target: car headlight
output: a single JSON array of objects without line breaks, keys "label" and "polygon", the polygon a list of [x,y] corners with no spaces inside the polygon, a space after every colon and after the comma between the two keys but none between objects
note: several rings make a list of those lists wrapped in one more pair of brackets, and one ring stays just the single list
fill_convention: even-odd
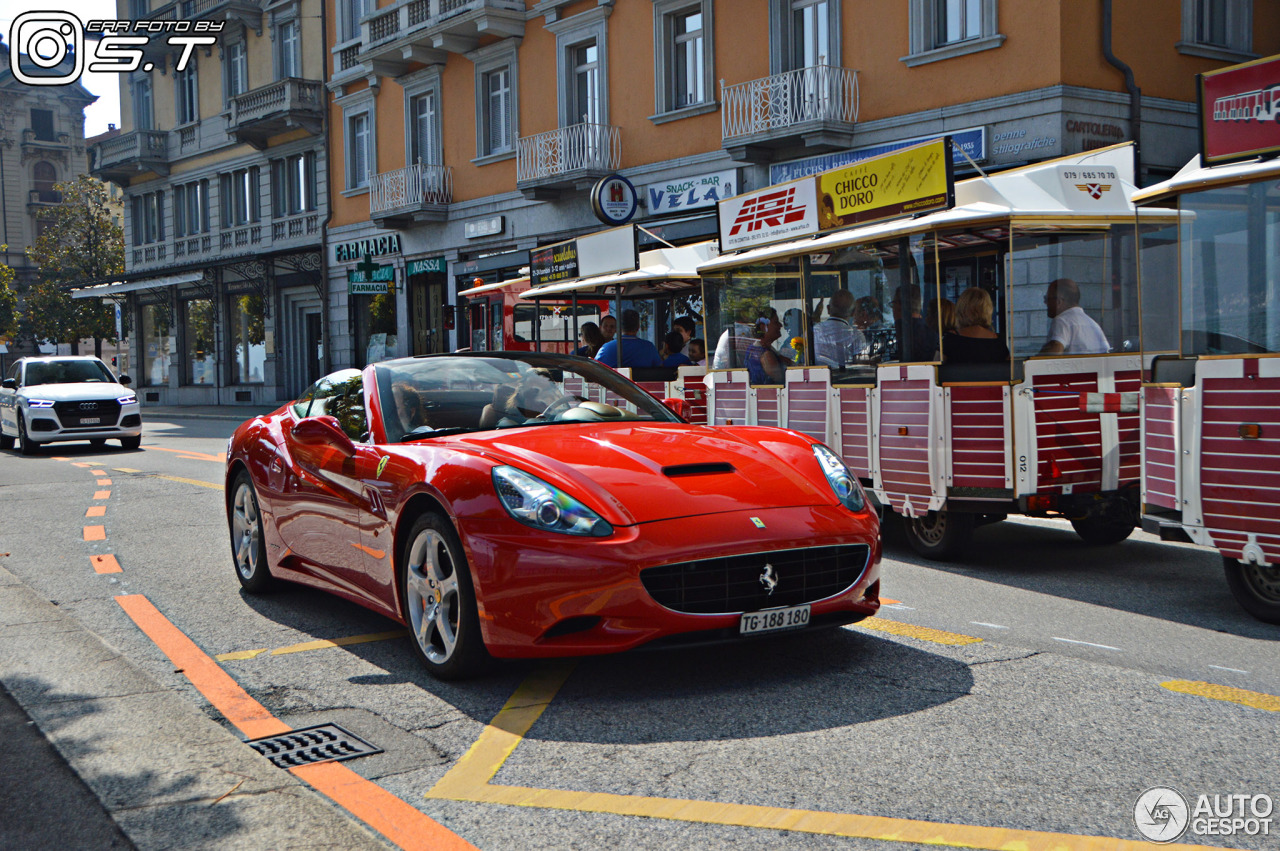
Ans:
[{"label": "car headlight", "polygon": [[51,400],[29,399],[27,403],[29,408],[52,408],[55,403]]},{"label": "car headlight", "polygon": [[827,447],[820,444],[813,444],[813,451],[828,481],[840,502],[852,511],[861,511],[865,506],[865,500],[861,488],[853,474],[839,457]]},{"label": "car headlight", "polygon": [[609,524],[580,502],[559,489],[512,466],[496,466],[492,472],[494,487],[503,505],[517,521],[538,529],[574,535],[600,537],[609,536],[613,530]]},{"label": "car headlight", "polygon": [[136,404],[138,400],[136,394],[130,393],[117,398],[117,403],[121,405]]}]

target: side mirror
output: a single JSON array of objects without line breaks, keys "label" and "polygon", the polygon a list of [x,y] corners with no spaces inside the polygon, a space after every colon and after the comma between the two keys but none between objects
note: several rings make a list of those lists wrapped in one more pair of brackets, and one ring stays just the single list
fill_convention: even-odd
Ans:
[{"label": "side mirror", "polygon": [[118,381],[121,385],[126,386],[130,385],[133,382],[130,376],[126,374],[119,375]]},{"label": "side mirror", "polygon": [[294,438],[301,444],[316,446],[330,446],[337,449],[346,457],[352,457],[357,453],[354,443],[341,428],[336,418],[326,415],[322,416],[304,418],[294,425],[291,432]]},{"label": "side mirror", "polygon": [[661,403],[683,420],[688,420],[688,404],[685,399],[675,398],[664,398]]},{"label": "side mirror", "polygon": [[16,379],[12,378],[5,378],[0,384],[3,388],[8,389],[16,389],[18,385]]}]

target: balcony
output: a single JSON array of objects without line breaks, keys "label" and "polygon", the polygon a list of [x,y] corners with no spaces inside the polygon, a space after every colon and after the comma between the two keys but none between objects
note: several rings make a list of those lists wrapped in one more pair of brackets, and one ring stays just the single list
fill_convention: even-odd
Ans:
[{"label": "balcony", "polygon": [[287,78],[235,96],[231,100],[229,119],[227,125],[228,134],[240,142],[247,143],[260,150],[266,147],[270,137],[296,129],[302,129],[312,135],[318,135],[322,132],[325,100],[321,82],[292,78]]},{"label": "balcony", "polygon": [[40,209],[54,207],[58,205],[62,202],[62,193],[53,189],[31,189],[29,193],[28,207],[31,212],[35,212]]},{"label": "balcony", "polygon": [[376,74],[395,77],[406,72],[412,63],[429,64],[445,62],[448,53],[464,54],[476,48],[481,36],[511,37],[523,36],[526,13],[524,0],[398,0],[393,4],[362,19],[360,59],[370,65]]},{"label": "balcony", "polygon": [[21,144],[23,149],[24,157],[31,156],[39,156],[46,152],[52,153],[60,152],[64,155],[71,150],[71,139],[69,133],[56,133],[53,138],[41,138],[34,129],[23,129]]},{"label": "balcony", "polygon": [[95,177],[125,186],[130,179],[149,172],[166,177],[169,172],[167,146],[168,133],[161,131],[141,130],[124,133],[91,146],[90,151],[90,173]]},{"label": "balcony", "polygon": [[857,71],[825,65],[818,65],[729,86],[721,80],[722,146],[737,162],[766,163],[776,159],[843,149],[851,147],[858,110]]},{"label": "balcony", "polygon": [[620,128],[609,125],[584,123],[560,128],[554,131],[517,139],[517,187],[525,197],[534,200],[556,200],[564,190],[588,188],[601,178],[617,170],[621,160]]},{"label": "balcony", "polygon": [[306,212],[299,214],[294,214],[287,217],[274,219],[272,223],[272,239],[273,243],[285,242],[298,239],[307,239],[308,244],[314,244],[314,238],[320,234],[320,215],[315,212]]},{"label": "balcony", "polygon": [[[257,0],[175,0],[159,7],[144,17],[147,21],[182,21],[205,20],[239,24],[252,29],[259,37],[262,33],[262,4]],[[162,35],[150,39],[141,49],[146,62],[161,62],[167,55],[178,54],[184,49],[183,45],[170,45],[167,38]]]},{"label": "balcony", "polygon": [[374,175],[370,184],[370,219],[381,227],[402,228],[417,222],[445,221],[447,214],[447,206],[452,200],[452,169],[446,166],[419,163],[397,170]]}]

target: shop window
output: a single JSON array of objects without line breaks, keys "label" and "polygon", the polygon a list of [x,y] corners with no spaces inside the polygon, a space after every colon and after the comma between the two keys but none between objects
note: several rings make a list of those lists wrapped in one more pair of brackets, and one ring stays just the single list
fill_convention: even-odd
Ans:
[{"label": "shop window", "polygon": [[143,375],[142,381],[145,386],[168,386],[169,382],[170,354],[170,342],[172,331],[172,310],[166,302],[161,304],[146,304],[141,307],[141,340]]},{"label": "shop window", "polygon": [[365,356],[364,364],[376,362],[396,355],[398,351],[398,316],[395,292],[389,292],[371,296],[359,295],[351,297],[355,300],[358,345]]},{"label": "shop window", "polygon": [[232,371],[230,378],[233,383],[239,384],[262,383],[264,379],[265,356],[265,313],[263,296],[255,294],[230,295],[228,306],[228,338]]},{"label": "shop window", "polygon": [[191,299],[182,302],[182,317],[185,346],[186,384],[195,385],[212,385],[216,384],[217,360],[215,341],[216,312],[214,302],[209,299]]}]

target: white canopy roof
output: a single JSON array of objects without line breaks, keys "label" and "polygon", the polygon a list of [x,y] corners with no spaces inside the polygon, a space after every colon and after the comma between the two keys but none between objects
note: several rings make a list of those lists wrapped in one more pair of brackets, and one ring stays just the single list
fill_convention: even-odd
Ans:
[{"label": "white canopy roof", "polygon": [[524,276],[504,281],[489,283],[459,291],[456,295],[470,297],[507,288],[514,286],[527,285],[530,280],[528,276]]},{"label": "white canopy roof", "polygon": [[[1072,221],[1097,221],[1099,217],[1131,220],[1134,215],[1133,155],[1131,144],[1113,146],[958,182],[955,187],[956,205],[950,209],[913,218],[902,218],[771,245],[723,256],[699,267],[701,274],[712,273],[748,264],[772,261],[803,254],[822,253],[857,244],[916,233],[1018,219],[1070,226]],[[1096,181],[1085,178],[1068,178],[1063,167],[1076,165],[1085,173],[1089,166],[1112,167],[1118,174],[1120,184],[1101,192],[1101,199],[1092,195],[1084,187]]]},{"label": "white canopy roof", "polygon": [[617,273],[545,285],[522,293],[520,298],[531,299],[572,292],[580,292],[622,286],[624,294],[641,292],[652,293],[670,289],[685,289],[690,281],[698,281],[698,266],[718,256],[718,241],[709,241],[692,245],[641,252],[639,268],[629,272]]},{"label": "white canopy roof", "polygon": [[1205,189],[1215,185],[1254,181],[1280,175],[1280,158],[1265,160],[1251,160],[1207,167],[1203,166],[1198,153],[1172,178],[1136,192],[1133,199],[1135,203],[1142,203],[1183,192]]}]

